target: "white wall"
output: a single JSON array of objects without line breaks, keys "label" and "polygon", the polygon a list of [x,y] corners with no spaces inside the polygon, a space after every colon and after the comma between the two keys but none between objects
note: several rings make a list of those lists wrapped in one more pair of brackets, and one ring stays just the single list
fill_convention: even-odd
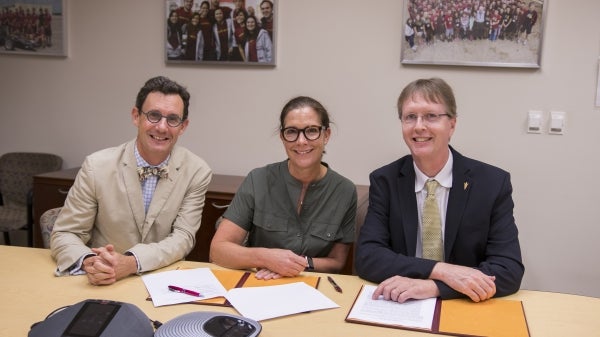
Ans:
[{"label": "white wall", "polygon": [[[600,296],[599,243],[600,228],[596,210],[599,205],[598,156],[600,109],[594,107],[600,36],[600,3],[596,0],[548,1],[541,69],[527,69],[400,65],[402,0],[361,1],[357,0],[280,0],[277,68],[166,65],[163,58],[164,2],[139,0],[68,0],[69,30],[69,58],[0,55],[0,153],[21,150],[56,152],[65,159],[65,167],[79,166],[86,154],[133,138],[135,133],[129,114],[139,87],[150,77],[162,73],[188,86],[192,94],[191,124],[180,142],[205,158],[217,173],[243,175],[256,166],[283,159],[285,154],[275,132],[279,110],[290,97],[301,94],[310,95],[322,101],[331,113],[336,125],[326,158],[333,168],[357,183],[368,184],[368,172],[407,153],[403,143],[394,105],[402,86],[419,77],[441,76],[455,88],[460,115],[452,144],[465,155],[494,164],[512,172],[516,216],[526,268],[523,288]],[[567,127],[564,136],[525,133],[526,114],[531,109],[567,111]]]}]

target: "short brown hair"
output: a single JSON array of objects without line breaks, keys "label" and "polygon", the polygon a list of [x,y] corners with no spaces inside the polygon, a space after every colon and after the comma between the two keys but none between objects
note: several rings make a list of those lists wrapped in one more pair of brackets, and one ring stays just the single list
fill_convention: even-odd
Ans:
[{"label": "short brown hair", "polygon": [[398,115],[400,119],[402,116],[402,105],[416,94],[421,94],[426,101],[446,105],[446,112],[450,118],[456,118],[457,114],[456,109],[456,101],[452,89],[443,79],[434,77],[429,79],[418,79],[408,84],[402,91],[397,102]]}]

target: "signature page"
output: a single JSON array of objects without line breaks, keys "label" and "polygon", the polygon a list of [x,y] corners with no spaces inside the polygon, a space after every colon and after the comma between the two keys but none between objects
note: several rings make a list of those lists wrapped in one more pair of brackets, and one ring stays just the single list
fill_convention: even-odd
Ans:
[{"label": "signature page", "polygon": [[364,285],[357,299],[347,317],[347,320],[359,323],[367,323],[419,329],[431,330],[436,306],[436,298],[432,298],[423,300],[414,300],[402,303],[381,299],[373,300],[372,295],[377,286],[371,285]]}]

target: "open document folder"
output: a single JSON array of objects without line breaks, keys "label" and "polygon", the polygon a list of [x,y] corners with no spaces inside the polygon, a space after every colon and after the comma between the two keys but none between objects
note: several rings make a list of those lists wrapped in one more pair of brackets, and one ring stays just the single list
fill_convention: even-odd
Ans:
[{"label": "open document folder", "polygon": [[[277,279],[264,280],[256,278],[254,272],[240,270],[220,269],[210,269],[227,291],[236,288],[259,287],[280,285],[299,282],[303,282],[314,288],[318,287],[320,280],[320,276],[306,275],[299,275],[295,277],[284,277]],[[198,299],[191,303],[198,304],[224,306],[231,306],[231,303],[224,297],[215,297],[217,298],[203,299]]]},{"label": "open document folder", "polygon": [[414,300],[401,303],[380,299],[373,300],[372,295],[377,286],[363,285],[357,297],[346,318],[347,322],[373,325],[403,329],[423,331],[433,333],[466,336],[513,337],[528,337],[529,333],[522,302],[514,300],[492,299],[477,303],[471,301],[467,299],[442,300],[434,298],[422,300]]},{"label": "open document folder", "polygon": [[[144,275],[142,279],[150,295],[155,306],[160,306],[181,303],[192,303],[226,305],[232,306],[243,316],[257,320],[261,320],[305,312],[340,307],[316,289],[319,282],[320,276],[301,276],[264,281],[256,279],[250,272],[204,268],[191,269],[175,270]],[[169,290],[175,287],[188,293]]]},{"label": "open document folder", "polygon": [[[144,282],[152,300],[155,306],[182,303],[187,303],[222,306],[231,306],[231,303],[225,298],[225,294],[228,290],[236,288],[257,287],[269,286],[286,284],[298,282],[303,282],[314,288],[318,287],[320,280],[320,276],[306,275],[299,275],[295,277],[286,277],[277,279],[265,280],[257,279],[254,272],[240,270],[222,269],[198,268],[196,269],[185,269],[162,272],[141,276]],[[200,293],[201,296],[194,296],[167,292],[169,285],[173,285]],[[219,289],[216,293],[214,290],[220,284],[225,290]],[[154,300],[155,294],[161,298]],[[203,291],[203,287],[210,291]],[[216,277],[216,281],[212,277]]]},{"label": "open document folder", "polygon": [[[304,312],[340,307],[316,289],[319,282],[320,276],[298,276],[265,281],[256,279],[251,273],[237,270],[225,270],[204,268],[165,271],[141,276],[155,306],[183,303],[192,303],[226,305],[231,305],[242,315],[257,321]],[[188,293],[169,290],[173,287],[187,291]]]}]

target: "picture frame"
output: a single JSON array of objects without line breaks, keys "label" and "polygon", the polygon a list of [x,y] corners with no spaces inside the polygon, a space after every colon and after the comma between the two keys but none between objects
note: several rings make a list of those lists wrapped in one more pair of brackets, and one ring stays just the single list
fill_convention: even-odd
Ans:
[{"label": "picture frame", "polygon": [[238,65],[245,66],[268,66],[272,67],[276,65],[277,27],[277,0],[165,0],[165,38],[164,55],[166,63],[177,63],[182,64],[232,66]]},{"label": "picture frame", "polygon": [[0,0],[0,54],[67,57],[67,26],[66,0]]},{"label": "picture frame", "polygon": [[404,0],[403,10],[401,64],[453,65],[462,66],[540,68],[543,35],[547,9],[549,0],[452,0],[440,1],[418,0]]},{"label": "picture frame", "polygon": [[600,107],[600,58],[599,56],[598,63],[598,68],[597,83],[596,94],[595,105],[596,107]]}]

